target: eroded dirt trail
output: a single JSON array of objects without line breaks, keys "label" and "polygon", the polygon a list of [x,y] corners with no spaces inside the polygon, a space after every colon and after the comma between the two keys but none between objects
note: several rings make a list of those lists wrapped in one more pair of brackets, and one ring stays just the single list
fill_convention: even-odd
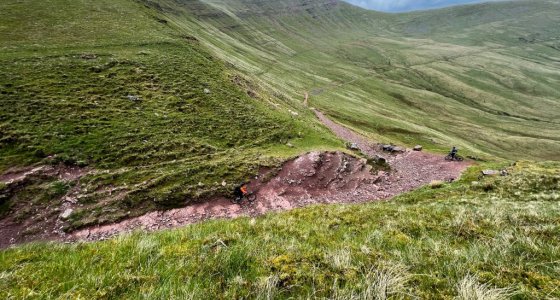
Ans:
[{"label": "eroded dirt trail", "polygon": [[362,152],[370,157],[381,156],[385,157],[391,167],[391,172],[372,172],[372,168],[366,161],[340,152],[312,152],[287,162],[279,169],[263,171],[258,178],[251,183],[249,189],[257,193],[257,201],[253,204],[236,205],[223,198],[215,199],[204,203],[167,211],[150,213],[144,216],[119,223],[81,230],[72,234],[68,239],[75,240],[99,240],[121,233],[140,229],[150,231],[181,226],[207,219],[226,218],[234,218],[240,216],[258,216],[270,211],[287,210],[312,204],[325,203],[356,203],[386,199],[401,193],[412,190],[427,184],[434,180],[452,180],[459,177],[462,171],[469,166],[470,162],[449,162],[439,155],[408,150],[404,153],[396,155],[383,153],[377,144],[373,144],[366,138],[341,125],[334,122],[319,111],[315,111],[318,118],[340,138],[351,143],[355,143]]},{"label": "eroded dirt trail", "polygon": [[[318,118],[340,138],[356,145],[368,157],[384,156],[391,168],[391,172],[375,171],[366,159],[361,159],[342,152],[311,152],[286,162],[280,168],[264,170],[249,185],[249,190],[257,194],[256,203],[239,205],[233,204],[226,198],[209,199],[205,202],[173,210],[154,212],[113,224],[92,227],[66,234],[59,230],[52,231],[47,223],[43,224],[45,234],[35,237],[39,239],[70,241],[84,240],[88,241],[103,240],[116,235],[136,230],[151,231],[178,227],[210,219],[231,218],[242,216],[256,216],[272,211],[286,210],[318,203],[358,203],[386,199],[427,184],[434,180],[445,180],[457,178],[470,162],[447,162],[439,155],[408,150],[398,155],[383,153],[378,144],[374,144],[366,138],[331,120],[319,111],[315,111]],[[30,241],[34,237],[13,239],[6,236],[5,241],[0,240],[0,248],[16,243]],[[24,227],[17,226],[3,232],[19,237]],[[4,181],[21,180],[19,174],[9,174],[0,178]],[[55,219],[54,228],[59,228],[60,219]],[[7,244],[8,239],[15,241]],[[32,172],[36,169],[30,170],[24,172]]]},{"label": "eroded dirt trail", "polygon": [[333,121],[326,116],[318,110],[313,110],[318,119],[326,126],[337,136],[341,139],[350,143],[353,143],[357,145],[361,152],[372,158],[378,155],[385,156],[374,147],[371,146],[371,142],[366,138],[359,134]]},{"label": "eroded dirt trail", "polygon": [[376,156],[380,156],[386,159],[392,170],[392,179],[394,184],[389,188],[392,191],[402,192],[410,190],[429,183],[435,180],[440,180],[444,181],[457,179],[466,168],[473,163],[467,161],[461,162],[454,162],[446,161],[443,156],[430,153],[407,150],[403,153],[393,155],[382,151],[381,145],[373,143],[366,138],[359,134],[333,121],[319,111],[314,110],[315,114],[322,122],[327,127],[340,138],[349,142],[357,145],[361,152],[372,158]]},{"label": "eroded dirt trail", "polygon": [[379,185],[387,175],[383,172],[372,172],[372,168],[365,159],[359,159],[345,153],[337,152],[311,152],[289,161],[279,168],[270,170],[263,170],[258,177],[249,184],[249,190],[256,193],[257,199],[253,204],[245,203],[241,205],[233,204],[227,199],[223,198],[212,199],[206,202],[168,211],[154,212],[118,223],[80,230],[65,238],[67,240],[95,240],[104,239],[123,232],[128,232],[139,229],[149,231],[176,227],[197,222],[208,219],[227,218],[234,218],[240,216],[258,216],[270,211],[287,210],[317,203],[330,203],[361,202],[389,197],[390,193],[385,193]]},{"label": "eroded dirt trail", "polygon": [[[58,239],[65,234],[60,228],[64,221],[57,217],[60,211],[68,208],[71,204],[66,201],[41,202],[34,205],[26,201],[17,198],[16,201],[11,205],[10,212],[4,215],[0,215],[0,249],[1,249],[13,244],[19,244],[37,240],[49,240]],[[58,181],[71,182],[75,181],[90,171],[88,168],[71,167],[63,166],[42,165],[22,168],[13,168],[0,175],[0,184],[6,187],[0,194],[0,206],[5,200],[1,195],[15,193],[27,185],[49,179]]]}]

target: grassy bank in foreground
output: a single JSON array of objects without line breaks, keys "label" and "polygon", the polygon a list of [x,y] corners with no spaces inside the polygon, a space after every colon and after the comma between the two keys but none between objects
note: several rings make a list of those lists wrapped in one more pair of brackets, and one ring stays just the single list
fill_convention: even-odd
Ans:
[{"label": "grassy bank in foreground", "polygon": [[152,234],[137,234],[103,242],[71,245],[43,244],[25,246],[0,252],[0,297],[5,299],[16,298],[140,298],[157,299],[168,298],[195,299],[272,298],[310,298],[359,299],[387,295],[396,297],[429,299],[462,296],[466,299],[481,299],[482,295],[508,295],[518,299],[560,298],[560,224],[560,163],[518,163],[507,177],[489,178],[476,182],[479,170],[472,168],[461,181],[438,188],[427,187],[401,196],[390,202],[355,205],[320,206],[273,214],[258,218],[204,222],[181,229]]}]

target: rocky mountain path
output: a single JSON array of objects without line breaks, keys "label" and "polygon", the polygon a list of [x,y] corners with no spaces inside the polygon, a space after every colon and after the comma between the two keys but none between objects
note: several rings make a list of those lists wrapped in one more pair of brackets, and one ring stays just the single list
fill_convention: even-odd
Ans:
[{"label": "rocky mountain path", "polygon": [[[392,170],[388,171],[377,170],[365,159],[356,157],[343,152],[311,152],[285,162],[282,166],[274,169],[264,169],[249,183],[249,190],[257,195],[255,203],[232,204],[230,200],[223,197],[208,199],[204,202],[172,210],[152,212],[145,215],[125,220],[118,223],[90,227],[67,234],[56,228],[50,228],[50,223],[43,224],[45,234],[35,237],[42,240],[77,241],[89,241],[104,240],[114,236],[139,230],[146,232],[179,227],[209,219],[235,218],[242,216],[254,217],[268,212],[288,210],[313,204],[350,203],[360,203],[391,198],[396,195],[421,187],[435,180],[452,180],[459,177],[462,171],[469,166],[471,162],[448,162],[440,155],[408,150],[402,153],[394,154],[383,152],[379,146],[348,128],[333,121],[319,111],[315,110],[316,117],[342,140],[356,144],[361,152],[371,158],[384,157]],[[5,227],[14,229],[2,233],[11,235],[0,241],[0,249],[14,244],[31,241],[33,237],[21,238],[20,227]],[[9,174],[2,180],[19,180],[20,175]],[[60,226],[61,219],[53,223]]]},{"label": "rocky mountain path", "polygon": [[335,134],[341,139],[356,145],[362,153],[371,158],[382,157],[386,159],[392,171],[393,176],[398,184],[394,185],[391,189],[406,191],[418,186],[415,182],[421,182],[425,184],[438,180],[445,181],[452,181],[458,178],[460,175],[472,162],[466,161],[460,162],[446,161],[442,155],[406,149],[403,153],[394,154],[390,154],[382,150],[382,145],[373,143],[365,137],[348,128],[333,121],[318,110],[314,110],[317,118]]},{"label": "rocky mountain path", "polygon": [[[227,199],[219,198],[206,202],[168,211],[154,212],[118,223],[89,228],[75,232],[65,239],[71,240],[96,240],[105,239],[117,234],[136,230],[151,231],[182,226],[209,219],[226,218],[233,218],[241,216],[257,216],[272,211],[286,210],[318,203],[360,203],[390,198],[401,193],[413,190],[436,180],[449,181],[456,179],[472,163],[468,162],[453,162],[445,161],[442,155],[407,150],[403,153],[393,155],[383,152],[380,148],[365,137],[333,121],[319,111],[314,110],[317,118],[340,138],[350,143],[354,143],[368,157],[385,157],[391,168],[390,172],[381,171],[375,172],[366,161],[341,152],[311,152],[285,163],[281,168],[273,170],[263,170],[260,175],[250,183],[249,189],[258,195],[254,204],[245,203],[241,205],[233,204]],[[271,180],[267,180],[271,174],[276,174]]]}]

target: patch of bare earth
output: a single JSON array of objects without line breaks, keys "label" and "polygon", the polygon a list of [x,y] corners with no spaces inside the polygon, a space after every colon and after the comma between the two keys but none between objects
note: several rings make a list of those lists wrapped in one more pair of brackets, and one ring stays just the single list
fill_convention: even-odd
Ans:
[{"label": "patch of bare earth", "polygon": [[[234,218],[240,216],[258,216],[270,211],[286,210],[321,203],[358,203],[386,199],[396,195],[425,185],[434,180],[452,180],[458,178],[463,170],[471,164],[467,162],[448,162],[440,155],[407,150],[403,153],[395,155],[384,155],[391,167],[391,172],[374,171],[367,161],[341,152],[311,152],[287,162],[279,169],[263,171],[249,186],[250,190],[256,193],[258,199],[252,204],[246,203],[242,205],[232,204],[228,199],[220,198],[208,202],[168,211],[154,212],[138,218],[130,219],[120,223],[85,229],[72,234],[70,240],[100,240],[125,232],[131,232],[138,229],[149,231],[178,227],[208,219],[225,218]],[[383,154],[378,145],[368,143],[367,139],[338,124],[331,121],[322,114],[317,112],[319,118],[341,138],[350,142],[356,143],[362,152],[371,157],[378,156]]]},{"label": "patch of bare earth", "polygon": [[43,165],[39,166],[20,168],[12,168],[0,176],[0,182],[7,187],[4,192],[15,195],[12,200],[11,207],[0,216],[0,249],[5,248],[11,245],[24,243],[37,240],[50,240],[59,239],[63,233],[61,229],[63,221],[60,217],[60,214],[71,205],[66,196],[62,199],[45,203],[30,203],[18,197],[18,192],[20,192],[26,187],[32,184],[45,181],[47,179],[68,182],[74,182],[88,172],[88,169],[76,167]]},{"label": "patch of bare earth", "polygon": [[366,160],[357,158],[342,152],[311,152],[285,163],[281,168],[262,171],[258,177],[249,184],[249,190],[254,192],[257,196],[256,202],[250,204],[246,202],[241,205],[231,203],[227,198],[217,198],[206,202],[168,211],[153,212],[140,217],[127,220],[119,223],[89,228],[75,232],[71,235],[70,240],[94,240],[105,239],[114,235],[139,229],[149,231],[176,227],[201,221],[206,219],[227,218],[234,218],[240,216],[256,216],[271,211],[285,210],[317,203],[342,203],[359,202],[375,199],[385,198],[391,196],[379,186],[390,177],[384,172],[372,172],[372,166],[368,165]]},{"label": "patch of bare earth", "polygon": [[435,180],[448,181],[457,179],[466,168],[472,164],[472,162],[466,161],[461,162],[451,161],[446,161],[443,156],[436,154],[417,151],[413,151],[409,149],[402,153],[394,154],[389,154],[383,151],[381,144],[372,143],[368,139],[345,127],[331,120],[320,111],[314,110],[315,114],[322,122],[326,126],[341,139],[354,144],[359,148],[361,152],[370,157],[382,156],[386,159],[391,168],[392,185],[387,189],[400,193],[411,190]]},{"label": "patch of bare earth", "polygon": [[[76,231],[68,235],[56,229],[60,222],[60,217],[48,220],[45,224],[50,228],[49,222],[54,222],[54,230],[50,233],[46,232],[46,239],[55,239],[69,241],[84,240],[88,241],[103,240],[115,235],[139,230],[152,231],[178,227],[210,219],[227,218],[262,215],[267,212],[285,210],[321,203],[358,203],[386,199],[401,193],[412,190],[427,184],[434,180],[448,180],[458,178],[463,170],[471,164],[467,162],[448,162],[440,155],[408,150],[396,155],[384,153],[377,144],[373,144],[366,138],[331,120],[316,110],[317,117],[338,136],[342,139],[356,144],[360,151],[369,157],[385,157],[392,171],[376,171],[365,160],[340,152],[311,152],[286,162],[281,168],[264,170],[249,185],[249,190],[257,194],[255,203],[232,204],[229,199],[219,197],[208,201],[173,210],[153,212],[117,223],[92,227]],[[21,227],[6,227],[6,220],[1,220],[0,225],[0,234],[14,235],[10,231],[21,230]],[[16,178],[20,175],[11,174],[1,178]],[[0,239],[0,247],[6,247],[4,241]],[[27,240],[16,240],[16,244]]]}]

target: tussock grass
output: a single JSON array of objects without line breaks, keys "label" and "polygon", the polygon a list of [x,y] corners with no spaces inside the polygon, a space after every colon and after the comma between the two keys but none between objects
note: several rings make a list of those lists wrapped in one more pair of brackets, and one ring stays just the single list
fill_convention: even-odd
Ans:
[{"label": "tussock grass", "polygon": [[458,295],[455,299],[462,300],[503,300],[508,299],[515,294],[511,289],[507,288],[493,288],[487,284],[479,284],[477,278],[472,276],[468,275],[459,282],[457,286]]},{"label": "tussock grass", "polygon": [[442,181],[437,180],[435,181],[430,182],[429,186],[433,189],[438,189],[444,186],[446,184]]},{"label": "tussock grass", "polygon": [[260,284],[260,292],[257,292],[257,299],[268,300],[276,299],[275,298],[275,297],[278,292],[278,285],[280,278],[276,275],[270,275],[270,276],[262,278]]},{"label": "tussock grass", "polygon": [[352,264],[351,265],[352,259],[352,255],[349,249],[340,249],[326,254],[325,256],[326,260],[330,262],[331,266],[337,269],[345,269],[349,268]]},{"label": "tussock grass", "polygon": [[[25,298],[31,293],[39,298],[146,298],[151,299],[181,297],[204,298],[249,298],[268,299],[301,298],[334,299],[457,298],[461,299],[546,298],[560,297],[558,289],[560,275],[557,263],[560,259],[560,228],[557,221],[560,214],[557,202],[531,197],[543,190],[558,191],[560,186],[552,183],[560,171],[556,163],[536,163],[522,162],[509,169],[511,176],[482,179],[494,181],[495,190],[487,191],[472,188],[470,182],[477,179],[482,166],[469,170],[462,179],[439,189],[424,188],[398,197],[390,202],[349,205],[317,206],[253,218],[209,221],[179,229],[149,234],[139,232],[102,242],[65,245],[53,243],[22,246],[0,252],[0,298]],[[517,190],[520,180],[527,187]]]},{"label": "tussock grass", "polygon": [[357,293],[353,293],[348,299],[358,299],[362,300],[371,299],[376,299],[383,300],[391,298],[396,298],[406,296],[406,285],[410,279],[410,275],[408,274],[406,269],[401,266],[392,266],[381,269],[373,270],[364,275],[363,283],[364,289]]}]

